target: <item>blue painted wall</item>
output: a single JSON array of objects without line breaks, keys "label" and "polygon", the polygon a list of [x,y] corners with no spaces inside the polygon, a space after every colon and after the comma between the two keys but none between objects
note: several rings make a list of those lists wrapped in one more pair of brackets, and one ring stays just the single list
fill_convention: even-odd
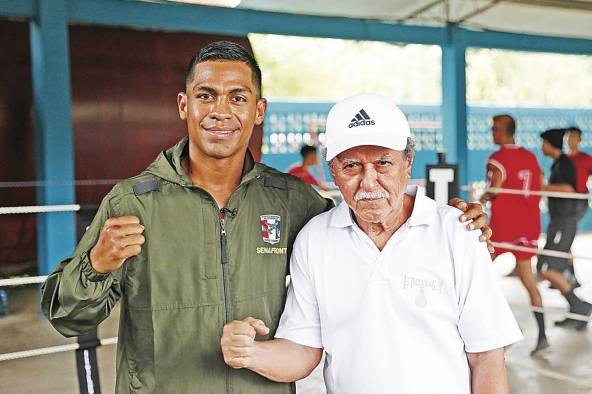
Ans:
[{"label": "blue painted wall", "polygon": [[[548,173],[552,162],[540,152],[540,133],[549,128],[576,125],[583,130],[582,150],[592,154],[592,109],[541,108],[468,107],[468,163],[467,174],[469,183],[485,180],[485,164],[488,156],[498,148],[492,142],[490,128],[492,115],[508,112],[517,119],[517,142],[537,155],[542,168]],[[271,100],[265,120],[262,153],[262,162],[285,172],[292,165],[300,162],[299,149],[304,142],[324,141],[323,135],[326,116],[332,104],[328,102],[279,102]],[[444,144],[441,126],[441,108],[437,106],[401,105],[400,107],[407,116],[417,143],[412,178],[425,178],[425,165],[437,163],[436,152],[444,149]],[[592,209],[579,225],[581,229],[592,230]],[[325,176],[330,179],[329,172],[325,165]],[[548,219],[545,214],[543,218],[545,227]],[[311,136],[316,131],[317,137]]]}]

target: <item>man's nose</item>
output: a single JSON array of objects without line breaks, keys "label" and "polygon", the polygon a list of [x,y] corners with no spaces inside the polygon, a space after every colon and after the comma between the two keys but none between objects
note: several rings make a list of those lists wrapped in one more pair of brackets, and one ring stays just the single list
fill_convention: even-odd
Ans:
[{"label": "man's nose", "polygon": [[359,187],[363,190],[375,190],[378,185],[377,181],[378,175],[376,171],[372,165],[368,164],[369,165],[364,166],[364,170],[362,179]]},{"label": "man's nose", "polygon": [[218,97],[214,104],[214,105],[209,115],[213,118],[217,120],[223,120],[231,118],[231,113],[230,106],[227,100],[223,97]]}]

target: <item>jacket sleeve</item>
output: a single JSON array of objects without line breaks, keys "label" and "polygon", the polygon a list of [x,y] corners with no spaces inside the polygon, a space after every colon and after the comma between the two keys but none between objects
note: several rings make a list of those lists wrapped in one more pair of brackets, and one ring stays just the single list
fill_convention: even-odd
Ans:
[{"label": "jacket sleeve", "polygon": [[96,215],[91,224],[77,246],[73,255],[60,262],[56,269],[47,278],[41,289],[41,306],[43,312],[55,329],[65,336],[75,336],[88,331],[95,327],[107,317],[121,296],[121,285],[122,269],[106,274],[97,273],[91,266],[89,257],[90,251],[97,241],[104,223],[112,214],[108,195],[102,202]]}]

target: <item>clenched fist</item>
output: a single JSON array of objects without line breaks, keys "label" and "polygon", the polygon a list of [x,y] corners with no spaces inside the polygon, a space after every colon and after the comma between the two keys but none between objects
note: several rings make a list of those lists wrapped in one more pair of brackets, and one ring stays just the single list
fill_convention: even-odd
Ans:
[{"label": "clenched fist", "polygon": [[140,223],[139,217],[133,216],[122,216],[108,219],[105,222],[97,242],[90,252],[90,261],[93,268],[96,272],[103,273],[107,273],[115,271],[120,268],[125,260],[130,257],[140,254],[141,248],[145,241],[143,234],[144,228]]},{"label": "clenched fist", "polygon": [[224,326],[221,341],[221,347],[225,363],[231,367],[236,369],[243,368],[249,368],[252,364],[251,362],[256,350],[256,343],[254,339],[256,335],[265,335],[269,333],[269,329],[263,321],[251,317],[247,317],[241,321],[236,320],[228,323]]}]

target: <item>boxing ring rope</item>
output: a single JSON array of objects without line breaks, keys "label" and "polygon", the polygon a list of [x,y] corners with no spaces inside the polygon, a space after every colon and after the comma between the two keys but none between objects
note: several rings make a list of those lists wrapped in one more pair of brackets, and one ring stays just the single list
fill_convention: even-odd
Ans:
[{"label": "boxing ring rope", "polygon": [[[68,204],[64,205],[56,205],[32,206],[0,207],[0,215],[15,214],[46,213],[51,212],[76,212],[80,211],[81,207],[79,204]],[[43,283],[48,276],[34,276],[32,277],[25,277],[5,279],[0,279],[0,287],[13,286]],[[10,182],[1,182],[0,187],[15,187],[13,186],[2,186],[2,184],[6,184]],[[11,182],[14,183],[40,183],[38,182]]]},{"label": "boxing ring rope", "polygon": [[46,280],[47,276],[33,276],[31,277],[21,277],[5,279],[0,279],[0,287],[17,286],[43,283]]},{"label": "boxing ring rope", "polygon": [[[517,189],[495,188],[483,188],[483,182],[477,182],[462,188],[472,193],[479,189],[484,189],[484,193],[505,194],[562,198],[587,200],[592,201],[592,194],[567,192],[545,191],[537,191]],[[503,249],[534,253],[540,255],[569,259],[588,260],[592,260],[592,256],[575,256],[569,253],[558,251],[521,246],[506,242],[492,242],[494,247]],[[548,313],[552,308],[542,308],[533,306],[511,305],[515,309],[527,309],[534,312]],[[565,318],[569,318],[575,320],[587,322],[591,321],[592,317],[568,312],[564,314]]]},{"label": "boxing ring rope", "polygon": [[[0,354],[0,362],[4,361],[8,361],[26,358],[39,356],[60,353],[69,351],[73,351],[77,350],[81,348],[80,343],[73,343],[69,344],[47,347],[34,349],[9,353]],[[100,339],[99,341],[101,346],[117,344],[118,338],[113,336],[112,338]]]},{"label": "boxing ring rope", "polygon": [[34,206],[26,206],[4,207],[0,207],[0,215],[11,214],[23,214],[38,213],[61,212],[76,212],[80,210],[80,205],[76,204],[69,204],[67,205],[56,205]]},{"label": "boxing ring rope", "polygon": [[490,192],[496,194],[511,194],[515,195],[536,196],[551,197],[558,198],[575,199],[592,200],[592,194],[580,193],[567,192],[545,191],[537,191],[517,189],[495,188],[487,188],[484,192]]},{"label": "boxing ring rope", "polygon": [[564,252],[551,250],[534,248],[516,245],[511,243],[505,242],[491,242],[493,246],[505,249],[519,251],[534,253],[538,255],[542,255],[561,258],[569,259],[592,260],[592,256],[574,256],[573,254]]},{"label": "boxing ring rope", "polygon": [[85,186],[108,185],[114,185],[123,179],[79,179],[81,180],[67,181],[58,181],[60,180],[52,181],[0,181],[0,188],[20,188],[37,187],[56,186],[60,187],[71,186]]},{"label": "boxing ring rope", "polygon": [[[592,200],[592,194],[540,191],[529,191],[513,189],[495,188],[482,188],[477,183],[463,187],[463,189],[473,192],[478,189],[483,189],[487,192],[498,194],[535,195],[545,197],[566,198]],[[0,354],[0,362],[78,350],[82,348],[80,342],[68,344]],[[66,205],[28,206],[12,207],[0,207],[0,215],[58,212],[76,212],[81,210],[80,204],[68,204]],[[570,253],[527,247],[504,242],[491,242],[496,247],[519,251],[530,252],[536,254],[569,259],[592,260],[592,256],[575,256]],[[27,277],[4,279],[0,279],[0,287],[29,285],[43,283],[48,276]],[[25,187],[34,187],[47,185],[52,182],[0,182],[0,188]],[[74,184],[80,185],[102,184],[106,185],[113,184],[118,180],[87,180],[83,181],[75,181]],[[527,309],[537,312],[560,312],[555,308],[542,308],[520,305],[511,305],[517,309]],[[589,322],[591,317],[567,312],[563,314],[566,318]],[[117,344],[117,337],[99,339],[100,345],[104,346]],[[337,198],[342,197],[338,189],[327,192],[320,192],[324,197]],[[413,180],[413,184],[424,184],[424,180]]]},{"label": "boxing ring rope", "polygon": [[[100,392],[100,387],[98,381],[98,363],[96,355],[96,347],[117,344],[117,337],[101,339],[97,338],[96,329],[95,330],[77,337],[77,342],[68,344],[0,354],[0,362],[15,360],[72,351],[76,351],[76,367],[81,393],[89,393]],[[26,206],[0,207],[0,215],[25,214],[38,214],[62,212],[78,212],[82,207],[78,204],[65,204],[61,205]],[[8,286],[14,286],[43,283],[47,276],[35,276],[20,278],[0,279],[0,288]],[[17,188],[42,186],[51,184],[57,186],[71,184],[66,182],[0,182],[0,188]],[[76,185],[89,185],[97,182],[79,181]],[[106,180],[100,184],[112,184],[112,180]]]}]

